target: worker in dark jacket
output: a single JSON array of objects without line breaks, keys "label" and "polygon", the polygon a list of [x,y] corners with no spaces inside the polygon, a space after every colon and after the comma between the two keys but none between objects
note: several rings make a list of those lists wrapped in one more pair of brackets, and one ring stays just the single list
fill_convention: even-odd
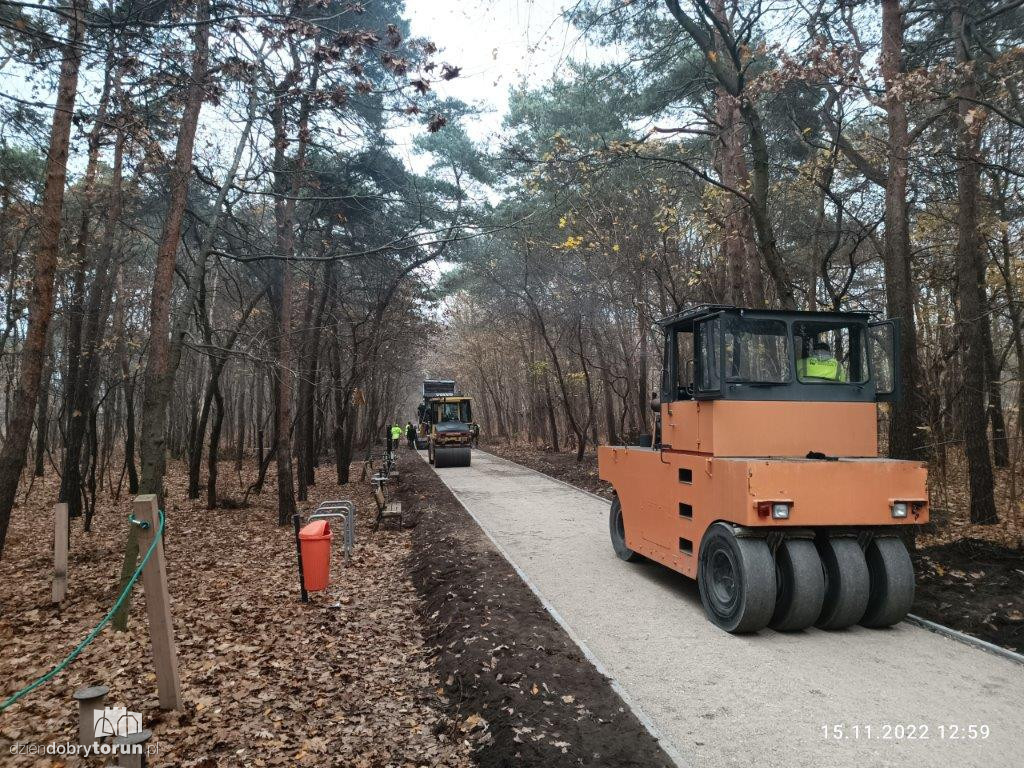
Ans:
[{"label": "worker in dark jacket", "polygon": [[408,448],[411,449],[415,448],[416,429],[411,422],[407,422],[405,430],[408,443]]}]

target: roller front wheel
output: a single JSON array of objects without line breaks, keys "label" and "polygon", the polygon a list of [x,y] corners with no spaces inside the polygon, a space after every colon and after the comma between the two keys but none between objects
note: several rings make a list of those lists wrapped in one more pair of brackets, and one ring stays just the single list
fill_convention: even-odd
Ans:
[{"label": "roller front wheel", "polygon": [[457,446],[453,447],[438,447],[434,449],[434,466],[437,468],[456,467],[468,467],[471,463],[471,448],[464,446]]},{"label": "roller front wheel", "polygon": [[731,527],[723,523],[716,523],[708,528],[701,543],[698,568],[698,581],[701,599],[708,619],[729,633],[743,633],[754,632],[767,626],[772,617],[776,602],[776,570],[770,549],[763,539],[737,537]]},{"label": "roller front wheel", "polygon": [[615,496],[611,503],[609,518],[609,526],[612,545],[616,555],[624,561],[633,562],[641,559],[640,555],[626,545],[623,516],[620,502],[618,496]]}]

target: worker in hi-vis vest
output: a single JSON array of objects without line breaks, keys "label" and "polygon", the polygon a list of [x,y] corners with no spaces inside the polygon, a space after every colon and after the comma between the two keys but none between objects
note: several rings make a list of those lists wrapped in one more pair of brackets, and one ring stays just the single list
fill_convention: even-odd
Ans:
[{"label": "worker in hi-vis vest", "polygon": [[833,356],[828,343],[821,341],[816,341],[813,346],[813,353],[811,357],[802,358],[797,361],[797,374],[802,379],[814,379],[838,382],[846,382],[846,377],[838,360]]},{"label": "worker in hi-vis vest", "polygon": [[390,454],[397,445],[401,435],[401,428],[393,421],[390,425],[385,425],[385,431],[387,447],[387,452]]}]

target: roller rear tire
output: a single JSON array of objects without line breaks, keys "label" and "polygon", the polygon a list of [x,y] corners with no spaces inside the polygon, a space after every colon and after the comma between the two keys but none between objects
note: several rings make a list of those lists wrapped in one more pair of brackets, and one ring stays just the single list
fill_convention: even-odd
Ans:
[{"label": "roller rear tire", "polygon": [[769,626],[778,631],[797,631],[812,626],[820,615],[825,596],[825,579],[820,558],[812,539],[784,539],[775,552],[777,587],[777,597],[774,611]]},{"label": "roller rear tire", "polygon": [[609,517],[609,526],[612,545],[616,555],[622,560],[628,562],[635,562],[641,559],[640,555],[626,545],[623,516],[620,501],[616,495],[611,502]]},{"label": "roller rear tire", "polygon": [[910,610],[914,599],[915,579],[912,561],[903,542],[897,537],[882,537],[873,539],[867,548],[865,555],[870,578],[870,592],[866,610],[860,622],[863,626],[875,628],[892,626],[902,620]]},{"label": "roller rear tire", "polygon": [[729,525],[717,523],[708,528],[701,543],[698,567],[698,581],[701,600],[708,618],[725,631],[736,634],[755,632],[767,626],[772,617],[776,602],[776,571],[770,549],[763,539],[737,537]]},{"label": "roller rear tire", "polygon": [[855,538],[849,537],[826,538],[818,539],[817,546],[824,570],[826,589],[821,613],[815,623],[819,628],[831,630],[847,627],[859,622],[867,608],[870,584],[868,569],[863,552]]}]

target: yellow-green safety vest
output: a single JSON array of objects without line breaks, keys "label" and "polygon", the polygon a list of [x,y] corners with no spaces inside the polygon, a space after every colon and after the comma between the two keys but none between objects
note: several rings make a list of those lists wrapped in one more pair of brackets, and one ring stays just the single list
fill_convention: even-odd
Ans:
[{"label": "yellow-green safety vest", "polygon": [[392,426],[391,431],[391,436],[394,441],[401,438],[403,431],[402,427],[396,426]]},{"label": "yellow-green safety vest", "polygon": [[815,357],[798,359],[797,364],[797,373],[802,378],[810,378],[837,381],[845,381],[845,376],[841,370],[839,362],[834,358],[829,358],[825,360],[820,360]]}]

